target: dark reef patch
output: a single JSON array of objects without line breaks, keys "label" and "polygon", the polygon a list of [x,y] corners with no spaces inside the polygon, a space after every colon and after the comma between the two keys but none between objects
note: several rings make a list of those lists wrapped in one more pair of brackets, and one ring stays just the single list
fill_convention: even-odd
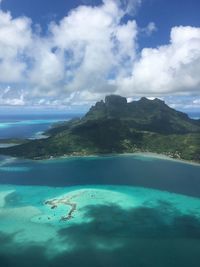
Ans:
[{"label": "dark reef patch", "polygon": [[127,210],[123,209],[116,205],[111,206],[101,205],[94,207],[88,206],[85,210],[85,217],[91,220],[80,224],[74,224],[58,231],[64,246],[66,242],[72,244],[72,250],[58,254],[49,258],[46,253],[51,244],[45,244],[41,247],[34,244],[17,246],[13,243],[14,248],[6,251],[5,248],[14,241],[14,237],[9,235],[0,234],[0,266],[7,267],[36,267],[62,267],[66,266],[75,267],[85,266],[90,267],[152,267],[156,266],[163,267],[200,267],[200,219],[195,216],[189,215],[183,215],[167,203],[162,203],[156,208],[144,207],[134,208]]}]

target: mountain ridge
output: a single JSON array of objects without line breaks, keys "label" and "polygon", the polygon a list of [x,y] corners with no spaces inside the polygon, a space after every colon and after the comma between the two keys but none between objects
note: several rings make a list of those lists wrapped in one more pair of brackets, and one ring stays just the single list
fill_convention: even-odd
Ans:
[{"label": "mountain ridge", "polygon": [[168,155],[172,157],[196,161],[200,162],[200,121],[189,118],[186,114],[171,108],[163,101],[159,99],[150,100],[146,98],[142,98],[137,101],[133,101],[128,103],[126,98],[116,95],[109,95],[103,100],[98,102],[93,106],[90,109],[84,117],[80,119],[74,119],[70,121],[54,127],[47,132],[49,136],[46,140],[34,140],[24,144],[13,147],[0,149],[1,154],[35,159],[61,156],[66,155],[81,155],[102,154],[117,153],[152,152],[160,153]]},{"label": "mountain ridge", "polygon": [[[157,98],[150,100],[144,97],[137,101],[133,101],[128,103],[126,98],[116,95],[110,95],[105,97],[105,102],[103,101],[97,102],[94,107],[93,105],[85,117],[88,119],[116,118],[121,119],[127,119],[131,120],[136,129],[141,130],[147,130],[162,133],[185,133],[196,132],[200,131],[200,124],[197,120],[190,119],[188,115],[184,113],[171,108],[163,101]],[[165,124],[165,127],[162,125]]]}]

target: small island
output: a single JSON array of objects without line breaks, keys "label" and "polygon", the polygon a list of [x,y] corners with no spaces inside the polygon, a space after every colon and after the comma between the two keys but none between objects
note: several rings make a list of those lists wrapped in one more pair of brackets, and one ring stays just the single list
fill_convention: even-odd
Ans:
[{"label": "small island", "polygon": [[174,158],[200,162],[200,120],[196,120],[189,118],[187,114],[181,112],[171,108],[163,101],[159,99],[150,100],[144,97],[137,101],[133,101],[128,103],[126,98],[118,95],[109,95],[103,100],[96,103],[83,118],[73,119],[60,125],[56,125],[44,134],[50,136],[46,139],[36,140],[32,140],[13,147],[0,148],[0,154],[33,159],[41,159],[65,156],[79,156],[126,153],[147,152],[159,153]]}]

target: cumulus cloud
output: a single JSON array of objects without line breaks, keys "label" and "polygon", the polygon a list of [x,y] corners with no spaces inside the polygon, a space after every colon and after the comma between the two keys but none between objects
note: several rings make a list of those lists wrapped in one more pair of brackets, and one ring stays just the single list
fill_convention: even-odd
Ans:
[{"label": "cumulus cloud", "polygon": [[[132,98],[145,95],[149,97],[156,96],[162,97],[169,94],[174,95],[186,95],[199,94],[200,86],[200,28],[179,26],[172,28],[168,44],[155,48],[145,48],[140,51],[138,40],[141,30],[134,19],[122,20],[126,14],[133,14],[141,3],[140,0],[131,1],[125,0],[104,0],[100,6],[81,6],[71,11],[58,23],[52,21],[49,26],[48,32],[44,35],[34,30],[34,26],[29,18],[25,17],[13,18],[9,12],[0,11],[0,84],[9,85],[1,95],[0,104],[46,104],[50,105],[88,103],[95,101],[110,93],[117,93]],[[142,31],[147,35],[151,35],[158,27],[151,21]],[[23,87],[23,91],[18,89]]]},{"label": "cumulus cloud", "polygon": [[126,68],[121,68],[121,64],[126,65],[130,65],[135,56],[135,52],[137,29],[136,21],[131,21],[121,24],[121,20],[125,13],[137,6],[140,1],[122,1],[104,0],[102,5],[97,7],[81,6],[73,10],[57,24],[52,22],[49,27],[49,34],[42,38],[39,34],[33,33],[31,22],[28,18],[24,17],[13,19],[10,13],[0,12],[0,49],[1,53],[0,72],[0,82],[20,82],[26,79],[33,88],[30,93],[35,95],[39,94],[56,95],[57,91],[62,90],[68,92],[81,91],[85,90],[94,91],[105,91],[114,90],[112,85],[109,85],[109,80],[111,76],[123,71],[127,72]]},{"label": "cumulus cloud", "polygon": [[179,26],[172,28],[170,42],[168,45],[161,46],[157,48],[146,48],[142,50],[140,58],[133,63],[132,75],[123,79],[118,80],[119,90],[121,88],[123,92],[130,95],[134,93],[137,94],[155,94],[160,95],[169,94],[190,94],[199,92],[200,88],[200,78],[199,74],[200,68],[200,28]]},{"label": "cumulus cloud", "polygon": [[26,55],[26,50],[32,43],[31,34],[32,34],[30,25],[31,23],[30,19],[24,17],[20,18],[12,19],[10,12],[5,13],[0,10],[0,82],[16,82],[21,80],[24,73],[26,71],[27,65],[24,59]]},{"label": "cumulus cloud", "polygon": [[22,89],[12,91],[10,86],[8,86],[4,88],[0,88],[0,105],[12,105],[21,106],[26,104],[24,97],[24,93]]},{"label": "cumulus cloud", "polygon": [[135,21],[131,21],[121,24],[120,21],[123,16],[123,12],[119,9],[117,4],[113,1],[104,1],[105,3],[99,7],[90,7],[82,6],[73,11],[58,24],[52,24],[51,27],[52,36],[55,47],[58,47],[64,51],[66,66],[65,78],[66,78],[65,88],[68,92],[77,91],[89,91],[93,93],[105,93],[108,91],[114,91],[113,85],[109,83],[109,80],[122,72],[127,72],[129,67],[134,59],[135,55],[136,40],[137,34],[137,26]]}]

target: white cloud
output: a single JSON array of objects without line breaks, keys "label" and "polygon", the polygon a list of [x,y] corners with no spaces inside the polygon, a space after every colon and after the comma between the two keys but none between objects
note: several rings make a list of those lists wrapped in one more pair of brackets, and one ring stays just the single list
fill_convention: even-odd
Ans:
[{"label": "white cloud", "polygon": [[24,98],[24,94],[23,90],[15,90],[14,93],[12,91],[10,86],[8,86],[4,88],[0,88],[0,105],[14,105],[18,106],[21,105],[25,105],[26,103],[25,99]]},{"label": "white cloud", "polygon": [[173,108],[184,111],[186,112],[191,111],[199,113],[200,107],[200,100],[198,96],[179,96],[178,98],[174,98],[173,96],[166,98],[167,104],[168,104]]},{"label": "white cloud", "polygon": [[199,99],[195,99],[193,102],[193,104],[198,105],[200,106],[200,97]]},{"label": "white cloud", "polygon": [[135,15],[136,12],[139,6],[141,5],[142,1],[143,0],[115,0],[118,5],[124,12],[125,13],[131,15]]},{"label": "white cloud", "polygon": [[191,94],[195,92],[199,94],[200,90],[200,28],[188,27],[183,27],[181,26],[172,28],[170,44],[153,49],[149,48],[143,49],[141,53],[141,57],[133,63],[132,75],[118,81],[119,91],[122,87],[122,92],[129,95],[134,94],[158,94],[162,95],[167,94]]},{"label": "white cloud", "polygon": [[38,88],[39,94],[43,95],[42,94],[42,93],[47,94],[49,90],[50,95],[51,94],[53,93],[52,90],[54,91],[57,84],[58,83],[64,79],[64,65],[65,65],[62,53],[59,51],[52,51],[52,46],[49,40],[41,39],[37,38],[34,43],[34,47],[32,49],[32,53],[31,57],[32,67],[30,71],[29,71],[27,75],[28,79],[30,82],[34,87],[34,88]]},{"label": "white cloud", "polygon": [[27,67],[24,57],[26,56],[26,50],[32,43],[31,34],[31,28],[30,26],[31,22],[28,18],[22,17],[24,18],[20,18],[12,19],[12,18],[9,12],[4,12],[0,10],[0,82],[15,82],[20,81]]},{"label": "white cloud", "polygon": [[108,90],[114,91],[113,86],[109,84],[110,77],[125,71],[127,72],[127,68],[121,68],[122,64],[130,65],[135,55],[135,51],[137,32],[137,26],[135,21],[130,21],[126,24],[119,24],[123,14],[114,1],[107,0],[105,4],[99,7],[89,7],[83,6],[78,8],[72,12],[65,18],[61,21],[59,25],[54,24],[50,27],[53,35],[54,45],[67,52],[68,57],[66,57],[66,84],[65,89],[70,92],[75,90],[78,91],[83,91],[100,92],[104,93]]},{"label": "white cloud", "polygon": [[5,105],[21,106],[25,105],[25,101],[23,95],[22,95],[18,98],[13,98],[4,100],[3,103]]},{"label": "white cloud", "polygon": [[157,32],[157,28],[154,22],[150,22],[145,28],[141,30],[141,31],[147,35],[148,36],[152,35],[152,32],[153,34],[156,30]]},{"label": "white cloud", "polygon": [[[104,0],[102,5],[94,7],[90,6],[80,6],[72,11],[58,23],[50,22],[48,34],[41,36],[41,32],[35,32],[31,20],[25,17],[13,18],[9,12],[0,11],[0,84],[8,84],[10,87],[7,93],[4,91],[0,104],[21,104],[26,103],[49,104],[90,103],[99,99],[110,93],[116,93],[124,95],[131,99],[136,96],[144,95],[148,97],[170,95],[186,95],[199,94],[200,90],[200,28],[179,26],[172,28],[169,43],[156,48],[145,48],[140,52],[137,42],[141,31],[150,36],[157,29],[154,23],[150,22],[145,28],[141,30],[134,19],[123,23],[122,19],[126,13],[133,14],[142,1],[138,0],[133,1],[123,0]],[[16,95],[21,85],[25,89]]]}]

